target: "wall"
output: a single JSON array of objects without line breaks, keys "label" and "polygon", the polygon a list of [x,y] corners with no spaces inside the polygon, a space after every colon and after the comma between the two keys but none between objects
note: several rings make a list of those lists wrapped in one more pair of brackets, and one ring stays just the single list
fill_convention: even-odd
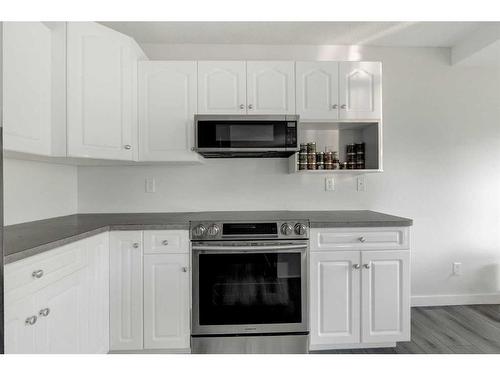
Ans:
[{"label": "wall", "polygon": [[[449,66],[449,49],[427,48],[369,48],[322,46],[262,46],[198,45],[186,46],[142,45],[151,59],[283,59],[298,60],[353,59],[383,61],[384,173],[367,175],[367,192],[356,192],[354,177],[336,175],[336,192],[324,192],[324,176],[287,175],[287,160],[207,160],[205,165],[190,167],[182,166],[78,167],[79,212],[110,212],[285,209],[370,209],[413,218],[415,223],[412,234],[412,291],[415,303],[439,303],[500,301],[500,203],[499,199],[500,179],[500,70]],[[145,177],[156,177],[157,192],[149,195],[144,192]],[[463,276],[451,276],[454,261],[463,262]]]},{"label": "wall", "polygon": [[5,225],[8,225],[66,215],[77,213],[77,167],[73,166],[31,161],[24,160],[4,159],[4,215]]}]

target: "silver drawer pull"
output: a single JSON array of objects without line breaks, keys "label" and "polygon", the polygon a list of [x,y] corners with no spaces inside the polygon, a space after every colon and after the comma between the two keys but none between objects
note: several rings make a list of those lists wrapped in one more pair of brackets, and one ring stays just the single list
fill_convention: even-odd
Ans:
[{"label": "silver drawer pull", "polygon": [[360,264],[355,264],[354,263],[353,268],[357,270],[360,269],[361,265],[360,267]]},{"label": "silver drawer pull", "polygon": [[132,247],[136,249],[139,248],[139,243],[133,243]]},{"label": "silver drawer pull", "polygon": [[39,316],[43,317],[47,317],[49,315],[50,311],[50,309],[49,308],[45,308],[39,311]]},{"label": "silver drawer pull", "polygon": [[169,240],[163,240],[162,243],[162,245],[167,246],[169,244],[168,241]]},{"label": "silver drawer pull", "polygon": [[365,264],[362,266],[366,269],[370,269],[370,264]]},{"label": "silver drawer pull", "polygon": [[130,145],[124,145],[124,149],[127,150],[131,150],[132,146]]},{"label": "silver drawer pull", "polygon": [[27,325],[34,325],[36,323],[37,319],[37,318],[34,314],[33,316],[26,318],[25,323]]},{"label": "silver drawer pull", "polygon": [[367,240],[363,237],[360,237],[358,238],[359,242],[363,243]]},{"label": "silver drawer pull", "polygon": [[184,273],[188,271],[188,268],[186,267],[182,267],[182,272],[184,272]]},{"label": "silver drawer pull", "polygon": [[44,272],[43,270],[37,270],[32,272],[32,277],[35,278],[39,279],[40,278],[43,276]]}]

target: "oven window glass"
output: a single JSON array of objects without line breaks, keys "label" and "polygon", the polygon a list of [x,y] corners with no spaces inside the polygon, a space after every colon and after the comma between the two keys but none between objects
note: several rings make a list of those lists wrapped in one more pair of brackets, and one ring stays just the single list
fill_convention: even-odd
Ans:
[{"label": "oven window glass", "polygon": [[199,254],[199,313],[200,325],[268,324],[277,323],[300,323],[302,314],[301,307],[301,253],[241,253],[237,254]]}]

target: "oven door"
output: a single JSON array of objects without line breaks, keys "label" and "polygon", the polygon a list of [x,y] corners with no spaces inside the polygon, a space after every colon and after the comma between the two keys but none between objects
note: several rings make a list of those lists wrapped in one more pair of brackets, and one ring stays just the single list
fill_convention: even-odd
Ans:
[{"label": "oven door", "polygon": [[254,334],[269,333],[302,333],[308,331],[307,287],[307,243],[286,243],[277,241],[260,246],[222,242],[215,243],[193,244],[193,290],[192,335]]}]

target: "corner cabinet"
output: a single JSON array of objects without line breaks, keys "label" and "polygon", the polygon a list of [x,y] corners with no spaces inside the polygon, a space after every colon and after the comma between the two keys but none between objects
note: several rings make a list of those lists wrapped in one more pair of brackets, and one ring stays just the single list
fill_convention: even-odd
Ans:
[{"label": "corner cabinet", "polygon": [[320,228],[311,230],[310,287],[310,350],[349,348],[361,348],[367,346],[391,346],[397,342],[410,340],[410,252],[408,246],[409,228]]},{"label": "corner cabinet", "polygon": [[138,77],[139,91],[138,97],[139,109],[139,161],[187,161],[200,162],[200,156],[191,150],[194,145],[194,115],[197,109],[197,64],[193,61],[139,61]]},{"label": "corner cabinet", "polygon": [[91,22],[69,22],[67,26],[67,112],[68,156],[88,158],[124,160],[137,160],[137,61],[144,57],[133,39],[99,24]]}]

